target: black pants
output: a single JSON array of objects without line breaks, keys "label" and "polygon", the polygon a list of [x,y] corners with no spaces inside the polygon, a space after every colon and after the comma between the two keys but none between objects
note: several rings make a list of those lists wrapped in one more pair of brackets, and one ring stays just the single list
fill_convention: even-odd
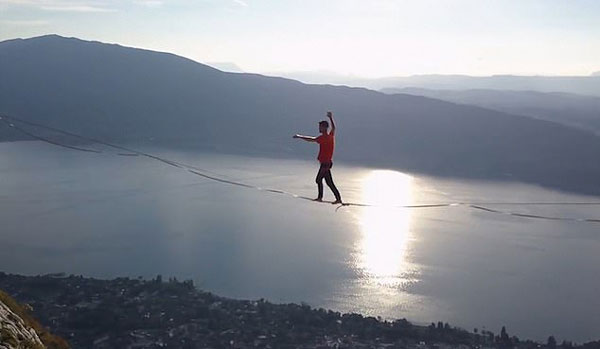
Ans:
[{"label": "black pants", "polygon": [[333,164],[331,163],[321,163],[318,174],[317,173],[316,181],[318,188],[318,199],[322,199],[323,195],[323,185],[322,180],[325,179],[325,181],[335,196],[336,200],[341,201],[341,196],[333,181],[331,173],[331,168]]}]

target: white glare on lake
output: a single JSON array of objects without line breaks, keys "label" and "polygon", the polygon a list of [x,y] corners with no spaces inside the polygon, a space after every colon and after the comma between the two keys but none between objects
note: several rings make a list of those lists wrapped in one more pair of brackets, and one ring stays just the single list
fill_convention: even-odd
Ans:
[{"label": "white glare on lake", "polygon": [[411,238],[411,210],[399,208],[397,206],[410,204],[412,199],[413,178],[397,171],[383,170],[371,171],[362,181],[362,201],[379,206],[375,208],[364,208],[358,217],[361,234],[356,247],[355,265],[368,281],[385,286],[398,286],[407,281],[403,274],[408,272],[406,258],[407,248]]}]

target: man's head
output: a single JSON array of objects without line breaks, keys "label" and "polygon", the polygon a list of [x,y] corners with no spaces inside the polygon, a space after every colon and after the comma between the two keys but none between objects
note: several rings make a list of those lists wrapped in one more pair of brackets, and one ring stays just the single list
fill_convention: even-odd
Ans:
[{"label": "man's head", "polygon": [[323,134],[327,133],[329,126],[329,122],[324,120],[319,122],[319,132]]}]

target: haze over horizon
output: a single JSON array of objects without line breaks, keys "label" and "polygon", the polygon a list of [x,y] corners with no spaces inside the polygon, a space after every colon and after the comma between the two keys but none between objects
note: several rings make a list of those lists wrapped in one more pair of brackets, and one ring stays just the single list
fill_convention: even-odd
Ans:
[{"label": "haze over horizon", "polygon": [[257,73],[324,72],[368,78],[428,74],[458,74],[479,76],[500,75],[552,75],[587,76],[600,70],[600,4],[590,0],[568,1],[549,1],[535,0],[520,2],[463,0],[450,2],[430,0],[380,1],[377,6],[361,1],[321,1],[207,0],[193,2],[178,0],[0,0],[0,40],[31,37],[54,33],[61,35],[174,53],[201,62],[228,62],[239,66],[243,71]]}]

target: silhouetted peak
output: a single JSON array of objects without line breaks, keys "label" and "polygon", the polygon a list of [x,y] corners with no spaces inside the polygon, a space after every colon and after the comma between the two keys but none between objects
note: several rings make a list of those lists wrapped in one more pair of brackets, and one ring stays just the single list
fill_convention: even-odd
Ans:
[{"label": "silhouetted peak", "polygon": [[43,56],[52,52],[63,55],[78,56],[82,54],[89,55],[104,53],[114,57],[120,57],[117,55],[125,55],[131,57],[165,57],[173,63],[181,63],[197,65],[206,71],[210,71],[217,72],[217,69],[190,59],[170,53],[130,47],[96,41],[86,40],[74,37],[66,37],[55,34],[48,34],[46,35],[29,38],[25,38],[13,39],[0,42],[0,49],[7,49],[12,48],[27,49],[21,53],[30,56]]}]

